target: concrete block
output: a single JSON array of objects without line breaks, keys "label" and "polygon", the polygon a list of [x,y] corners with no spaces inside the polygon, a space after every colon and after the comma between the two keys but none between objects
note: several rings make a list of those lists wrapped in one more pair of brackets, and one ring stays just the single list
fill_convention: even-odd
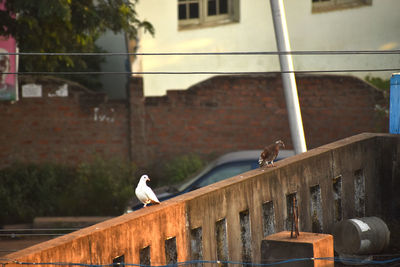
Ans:
[{"label": "concrete block", "polygon": [[333,259],[329,260],[312,260],[296,261],[289,263],[283,263],[275,266],[330,266],[334,266],[333,256],[334,258],[333,235],[302,232],[300,232],[300,236],[291,239],[289,231],[284,231],[265,237],[261,244],[261,262],[264,264],[291,259],[310,258],[322,258],[329,257]]}]

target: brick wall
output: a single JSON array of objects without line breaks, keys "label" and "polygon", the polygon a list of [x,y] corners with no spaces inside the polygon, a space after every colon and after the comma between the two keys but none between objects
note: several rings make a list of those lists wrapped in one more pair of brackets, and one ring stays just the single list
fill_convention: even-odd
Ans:
[{"label": "brick wall", "polygon": [[[276,74],[251,76],[217,76],[193,86],[184,91],[172,90],[162,97],[151,97],[143,98],[141,79],[135,78],[131,85],[131,102],[135,107],[133,114],[131,143],[134,151],[133,159],[138,162],[149,162],[160,161],[173,156],[193,152],[205,155],[212,153],[219,154],[230,151],[245,149],[261,149],[267,144],[279,139],[284,141],[289,150],[292,146],[286,108],[280,75]],[[350,76],[309,75],[297,77],[298,89],[305,133],[308,148],[312,148],[362,132],[387,132],[387,119],[380,117],[374,109],[375,104],[384,102],[382,95],[373,87],[359,79]]]},{"label": "brick wall", "polygon": [[[43,85],[43,96],[39,98],[24,98],[13,104],[0,101],[0,122],[2,126],[0,137],[0,167],[6,166],[17,160],[34,162],[53,161],[74,164],[92,159],[96,155],[106,158],[114,157],[133,161],[141,166],[167,160],[180,154],[195,153],[206,156],[211,154],[215,156],[230,151],[245,149],[262,149],[265,145],[281,138],[290,150],[292,146],[280,74],[251,76],[218,76],[207,80],[185,90],[172,90],[162,97],[144,97],[141,78],[132,78],[130,84],[129,101],[108,101],[105,95],[87,91],[75,84],[69,84],[69,97],[49,97],[65,80],[42,78],[34,82]],[[362,132],[387,132],[388,119],[379,117],[374,110],[375,104],[383,101],[382,95],[373,87],[359,79],[347,76],[322,76],[311,75],[297,77],[301,108],[308,148],[312,148]],[[21,85],[30,81],[21,79]]]},{"label": "brick wall", "polygon": [[60,86],[66,81],[51,79],[43,79],[36,80],[36,84],[41,84],[43,88],[42,97],[32,98],[23,98],[15,103],[0,102],[0,121],[1,125],[0,144],[0,166],[6,166],[15,161],[42,162],[50,161],[63,163],[74,164],[84,161],[88,161],[96,156],[105,157],[118,157],[126,159],[128,155],[128,141],[127,112],[126,103],[118,102],[108,102],[105,95],[91,93],[74,84],[69,84],[68,89],[69,93],[68,97],[48,97]]}]

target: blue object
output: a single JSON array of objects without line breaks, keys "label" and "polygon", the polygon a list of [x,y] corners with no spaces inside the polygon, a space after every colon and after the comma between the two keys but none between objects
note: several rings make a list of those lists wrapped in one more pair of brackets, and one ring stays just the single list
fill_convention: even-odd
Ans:
[{"label": "blue object", "polygon": [[389,132],[392,134],[400,134],[400,73],[397,73],[392,75],[390,82],[390,99],[389,128]]}]

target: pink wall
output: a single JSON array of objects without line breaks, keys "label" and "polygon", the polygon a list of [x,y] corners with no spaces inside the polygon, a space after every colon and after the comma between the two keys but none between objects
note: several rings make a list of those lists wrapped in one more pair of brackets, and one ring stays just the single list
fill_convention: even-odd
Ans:
[{"label": "pink wall", "polygon": [[[5,52],[12,53],[16,53],[17,51],[16,40],[10,36],[11,37],[4,37],[0,36],[0,53],[7,53]],[[17,71],[17,56],[15,55],[9,55],[10,69],[7,71],[13,73]],[[8,74],[5,79],[5,83],[10,85],[17,86],[17,75]],[[1,3],[0,4],[0,9],[3,10],[5,9],[5,1]]]}]

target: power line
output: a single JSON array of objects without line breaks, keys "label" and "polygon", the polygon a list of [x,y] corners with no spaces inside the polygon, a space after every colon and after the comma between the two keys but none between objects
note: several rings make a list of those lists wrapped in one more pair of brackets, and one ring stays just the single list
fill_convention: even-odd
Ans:
[{"label": "power line", "polygon": [[378,55],[387,54],[400,54],[400,50],[328,50],[324,51],[320,50],[305,50],[301,51],[258,51],[254,51],[210,52],[152,52],[142,53],[114,52],[92,53],[66,52],[62,53],[54,52],[20,52],[12,53],[6,52],[0,53],[0,55],[7,55],[30,56],[192,56],[225,55],[294,55],[370,55],[374,54]]},{"label": "power line", "polygon": [[0,229],[0,232],[15,232],[32,231],[75,231],[80,229],[82,228],[26,228],[22,229]]},{"label": "power line", "polygon": [[389,72],[400,71],[400,67],[398,68],[393,68],[371,69],[345,69],[323,70],[306,70],[284,71],[251,71],[247,72],[237,71],[153,71],[133,72],[125,71],[119,72],[97,71],[87,71],[65,72],[48,72],[44,71],[34,72],[4,72],[4,74],[15,75],[97,75],[101,74],[106,75],[208,75],[252,75],[267,74],[286,73],[305,74],[320,73],[324,73],[361,72]]},{"label": "power line", "polygon": [[22,234],[16,233],[12,233],[10,234],[0,234],[0,237],[9,237],[13,238],[18,237],[25,237],[42,236],[62,236],[66,234],[57,233],[31,233],[33,234],[25,233],[20,233]]},{"label": "power line", "polygon": [[[75,231],[80,229],[82,228],[32,228],[30,229],[0,229],[0,237],[9,237],[13,238],[17,237],[34,236],[61,236],[67,234],[62,232],[70,232]],[[42,233],[37,233],[40,232]]]}]

